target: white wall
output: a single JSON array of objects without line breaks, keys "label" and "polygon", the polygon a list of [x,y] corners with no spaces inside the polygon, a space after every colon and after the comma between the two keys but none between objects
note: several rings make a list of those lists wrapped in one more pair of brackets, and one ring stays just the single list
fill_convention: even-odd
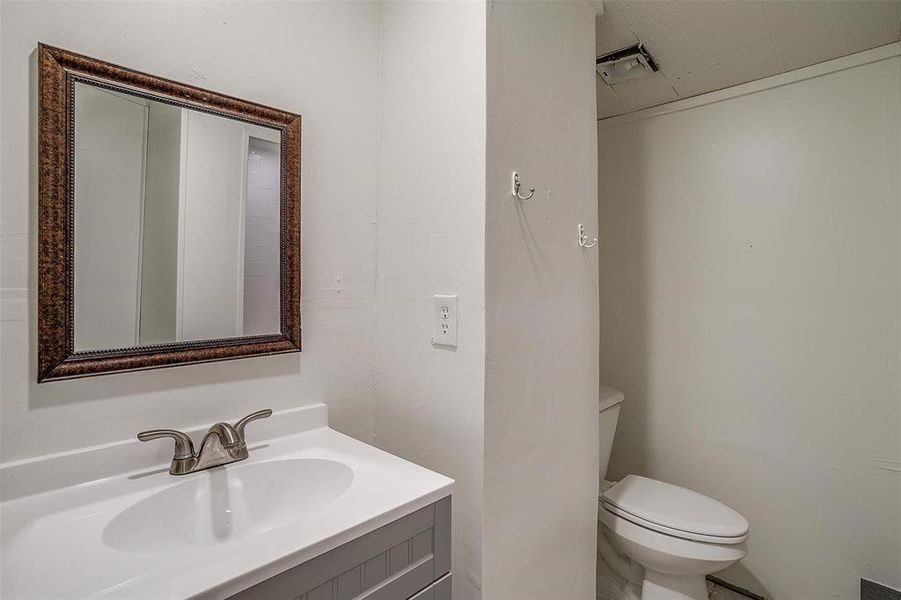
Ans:
[{"label": "white wall", "polygon": [[244,335],[258,335],[280,331],[280,246],[278,233],[280,224],[280,143],[252,136],[249,140],[249,154],[247,167],[246,210],[244,237],[244,256],[243,329]]},{"label": "white wall", "polygon": [[140,291],[140,266],[145,143],[148,103],[88,85],[76,84],[75,123],[78,134],[75,143],[76,164],[75,259],[86,267],[75,272],[75,348],[84,350],[132,346],[136,342]]},{"label": "white wall", "polygon": [[638,473],[684,485],[721,499],[746,516],[751,524],[748,557],[722,576],[773,599],[856,598],[861,575],[897,585],[901,567],[901,429],[899,381],[899,288],[901,87],[898,44],[762,81],[599,123],[601,255],[601,381],[624,390],[626,397],[615,441],[610,476]]},{"label": "white wall", "polygon": [[[577,244],[577,226],[581,221],[592,234],[597,228],[597,147],[595,131],[594,28],[595,6],[585,1],[505,2],[488,3],[488,114],[486,260],[487,331],[485,412],[484,555],[484,596],[493,600],[594,598],[598,452],[598,379],[597,250],[584,250]],[[533,199],[519,203],[510,197],[510,177],[513,170],[520,171],[524,186],[537,188]]]},{"label": "white wall", "polygon": [[[366,441],[373,438],[372,376],[374,324],[375,229],[378,113],[376,103],[360,100],[377,96],[379,69],[379,5],[375,3],[70,3],[4,2],[0,6],[0,126],[2,133],[0,204],[0,414],[4,461],[131,437],[139,430],[156,427],[179,427],[237,417],[264,406],[277,409],[327,400],[332,423],[339,429]],[[75,381],[35,385],[34,305],[35,215],[34,152],[35,91],[29,92],[31,62],[38,40],[134,68],[303,114],[303,353],[91,378]]]},{"label": "white wall", "polygon": [[141,274],[141,290],[139,342],[143,345],[174,341],[176,332],[178,248],[178,229],[181,152],[182,108],[158,102],[151,102],[149,106],[144,193]]},{"label": "white wall", "polygon": [[183,110],[182,133],[181,203],[179,225],[179,252],[177,340],[213,339],[241,335],[243,280],[240,274],[243,269],[244,207],[246,182],[247,146],[244,123],[192,110]]},{"label": "white wall", "polygon": [[[482,435],[484,382],[485,58],[485,4],[481,2],[387,2],[383,5],[379,168],[376,400],[376,443],[380,447],[454,478],[454,597],[464,600],[479,598],[481,585]],[[459,294],[459,345],[456,351],[430,347],[433,294]]]}]

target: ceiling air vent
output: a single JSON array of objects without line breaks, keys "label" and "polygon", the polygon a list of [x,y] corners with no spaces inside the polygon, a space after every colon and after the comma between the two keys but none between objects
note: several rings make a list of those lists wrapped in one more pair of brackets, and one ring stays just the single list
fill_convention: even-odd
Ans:
[{"label": "ceiling air vent", "polygon": [[646,77],[659,70],[656,62],[641,42],[638,44],[612,52],[596,58],[596,69],[607,84],[614,85],[622,82]]}]

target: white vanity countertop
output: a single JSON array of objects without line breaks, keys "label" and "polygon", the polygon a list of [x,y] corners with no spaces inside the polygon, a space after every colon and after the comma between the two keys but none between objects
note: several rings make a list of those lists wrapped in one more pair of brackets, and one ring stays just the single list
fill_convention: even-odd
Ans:
[{"label": "white vanity countertop", "polygon": [[[329,429],[324,405],[297,409],[279,426],[258,427],[261,434],[279,434],[287,423],[295,433],[261,439],[254,430],[255,423],[248,426],[249,460],[177,478],[167,474],[168,462],[128,472],[110,474],[80,483],[72,482],[72,464],[88,465],[81,470],[94,472],[113,451],[130,457],[144,448],[130,441],[80,452],[0,466],[0,481],[5,499],[0,504],[0,568],[2,575],[0,594],[4,599],[123,598],[136,599],[225,598],[451,494],[452,480]],[[337,497],[313,509],[230,541],[168,551],[126,552],[105,543],[104,532],[112,519],[138,502],[194,478],[210,478],[212,472],[239,468],[288,459],[324,459],[342,463],[354,472],[348,487]],[[275,484],[265,493],[278,494],[291,487]],[[171,453],[171,443],[156,442]],[[47,479],[60,484],[48,490]],[[307,428],[297,432],[298,422]],[[173,520],[186,515],[172,514]]]}]

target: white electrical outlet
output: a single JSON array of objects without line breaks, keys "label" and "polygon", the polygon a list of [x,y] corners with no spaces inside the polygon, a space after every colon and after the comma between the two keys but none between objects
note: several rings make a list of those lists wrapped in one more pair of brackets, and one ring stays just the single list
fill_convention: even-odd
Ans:
[{"label": "white electrical outlet", "polygon": [[457,305],[458,295],[435,295],[433,298],[433,308],[432,345],[453,348],[457,348]]}]

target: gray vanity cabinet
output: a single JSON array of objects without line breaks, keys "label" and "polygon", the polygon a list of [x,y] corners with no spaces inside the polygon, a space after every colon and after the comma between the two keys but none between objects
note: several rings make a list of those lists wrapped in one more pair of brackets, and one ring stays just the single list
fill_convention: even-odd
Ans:
[{"label": "gray vanity cabinet", "polygon": [[230,600],[451,600],[451,500],[449,496],[434,503],[234,595]]}]

